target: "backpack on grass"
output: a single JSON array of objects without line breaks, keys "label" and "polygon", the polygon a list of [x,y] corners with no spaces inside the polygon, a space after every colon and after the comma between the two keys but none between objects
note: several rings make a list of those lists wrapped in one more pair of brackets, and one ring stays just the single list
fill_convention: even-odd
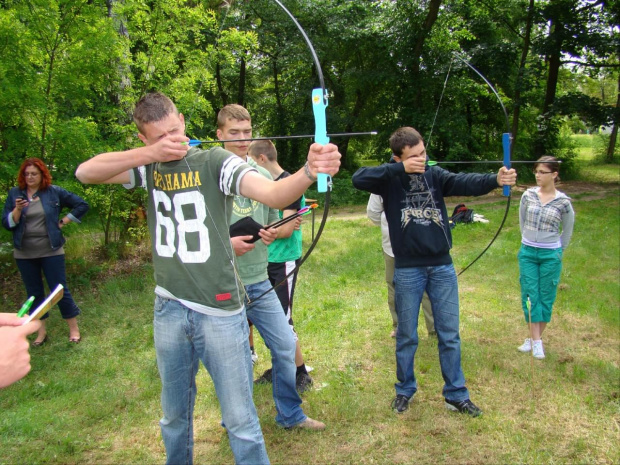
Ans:
[{"label": "backpack on grass", "polygon": [[458,204],[454,209],[451,217],[450,218],[451,223],[455,225],[458,223],[472,223],[474,220],[474,211],[467,208],[465,204]]}]

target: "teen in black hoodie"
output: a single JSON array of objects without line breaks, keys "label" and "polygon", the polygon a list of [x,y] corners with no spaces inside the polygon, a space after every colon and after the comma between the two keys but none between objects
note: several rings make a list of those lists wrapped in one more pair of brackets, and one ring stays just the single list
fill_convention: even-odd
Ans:
[{"label": "teen in black hoodie", "polygon": [[516,171],[501,167],[497,174],[453,174],[439,167],[426,165],[426,152],[422,136],[412,127],[401,127],[390,136],[390,147],[393,153],[393,161],[377,167],[360,168],[353,176],[353,184],[356,188],[382,196],[395,258],[395,294],[398,323],[396,346],[397,371],[396,396],[391,406],[398,414],[406,411],[417,389],[413,366],[418,342],[417,327],[419,307],[425,289],[431,301],[438,339],[439,358],[444,382],[443,395],[448,409],[477,416],[483,412],[470,401],[461,366],[459,319],[458,284],[450,253],[452,242],[444,196],[475,196],[485,194],[500,186],[516,184]]}]

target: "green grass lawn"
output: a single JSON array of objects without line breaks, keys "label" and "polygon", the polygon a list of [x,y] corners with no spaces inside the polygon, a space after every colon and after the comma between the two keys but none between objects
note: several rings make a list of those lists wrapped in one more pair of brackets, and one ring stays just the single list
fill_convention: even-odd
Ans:
[{"label": "green grass lawn", "polygon": [[[419,389],[409,411],[397,416],[390,409],[395,379],[394,340],[389,337],[391,322],[386,301],[380,231],[366,219],[330,219],[319,244],[301,270],[296,295],[295,322],[307,364],[313,367],[314,388],[303,395],[305,413],[328,424],[324,432],[285,431],[277,426],[270,385],[256,386],[255,399],[272,464],[490,463],[619,463],[620,375],[619,191],[601,200],[575,200],[576,225],[572,243],[567,252],[553,319],[545,334],[546,360],[536,362],[515,349],[528,334],[520,306],[516,255],[520,242],[516,194],[506,226],[487,254],[459,278],[464,371],[473,401],[485,411],[483,416],[475,419],[447,412],[443,405],[436,341],[427,337],[420,318],[421,338],[415,366]],[[165,455],[158,427],[160,386],[152,340],[153,279],[151,265],[137,265],[128,273],[78,286],[74,293],[84,313],[80,318],[83,341],[78,346],[67,343],[68,329],[54,309],[48,325],[49,343],[32,351],[32,372],[23,380],[0,392],[0,464],[50,463],[143,464],[164,463]],[[195,416],[195,462],[208,464],[233,463],[226,436],[221,426],[217,400],[206,370],[200,368]],[[504,212],[502,201],[473,207],[491,221],[487,224],[459,225],[454,231],[454,258],[457,271],[471,261],[491,239]],[[259,342],[257,376],[270,365],[268,350]]]}]

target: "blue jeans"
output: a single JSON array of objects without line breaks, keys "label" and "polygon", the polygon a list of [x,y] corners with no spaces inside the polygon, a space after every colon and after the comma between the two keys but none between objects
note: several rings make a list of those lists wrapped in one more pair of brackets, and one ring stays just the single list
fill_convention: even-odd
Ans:
[{"label": "blue jeans", "polygon": [[245,312],[227,317],[215,317],[196,312],[173,300],[156,297],[154,308],[154,336],[158,367],[162,383],[161,402],[164,416],[160,421],[162,436],[166,450],[168,464],[191,464],[193,460],[193,413],[197,389],[195,379],[201,360],[211,376],[220,405],[222,421],[226,426],[230,445],[237,464],[269,464],[262,433],[252,397],[253,390],[252,365],[248,341],[249,332]]},{"label": "blue jeans", "polygon": [[[272,382],[273,396],[277,412],[276,420],[282,427],[291,427],[303,422],[307,418],[301,407],[302,401],[296,389],[296,372],[295,355],[296,345],[291,326],[289,324],[276,293],[273,290],[251,304],[246,302],[247,316],[257,329],[271,353],[272,365]],[[255,284],[246,285],[245,290],[250,300],[259,296],[272,287],[268,279]]]},{"label": "blue jeans", "polygon": [[461,367],[461,351],[460,346],[458,284],[453,265],[442,266],[402,268],[396,268],[394,275],[396,309],[398,317],[396,344],[397,378],[399,382],[395,384],[396,393],[410,397],[418,390],[414,372],[414,358],[418,343],[418,335],[417,331],[419,310],[425,289],[432,305],[435,328],[438,339],[439,360],[444,381],[443,396],[450,401],[460,401],[470,398],[465,384],[465,380]]},{"label": "blue jeans", "polygon": [[[16,263],[27,291],[28,296],[34,296],[35,299],[31,308],[31,313],[46,299],[45,290],[42,277],[42,272],[45,277],[50,291],[56,288],[58,284],[62,284],[64,288],[63,298],[57,303],[63,319],[68,319],[76,317],[81,313],[79,308],[73,299],[66,283],[65,262],[65,254],[34,259],[16,259]],[[41,318],[42,319],[48,318],[49,312]]]}]

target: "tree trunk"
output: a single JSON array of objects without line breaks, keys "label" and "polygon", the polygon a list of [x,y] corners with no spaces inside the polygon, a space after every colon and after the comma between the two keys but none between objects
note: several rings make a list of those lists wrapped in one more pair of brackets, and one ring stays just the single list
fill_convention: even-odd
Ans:
[{"label": "tree trunk", "polygon": [[547,79],[545,97],[541,114],[541,122],[539,128],[538,140],[535,145],[535,152],[536,158],[545,155],[548,149],[548,145],[549,138],[552,134],[551,123],[552,115],[548,114],[555,100],[560,68],[562,63],[561,58],[564,36],[564,25],[555,18],[551,18],[550,39],[551,43],[549,51],[546,58],[548,65]]},{"label": "tree trunk", "polygon": [[523,77],[525,69],[531,41],[531,34],[534,12],[534,0],[530,0],[529,3],[526,24],[525,36],[522,46],[522,50],[517,80],[514,95],[514,104],[512,126],[512,138],[513,136],[512,147],[516,142],[518,133],[521,104],[521,90],[523,86]]},{"label": "tree trunk", "polygon": [[[412,66],[412,77],[411,82],[415,84],[418,80],[420,69],[420,63],[425,41],[428,37],[433,26],[437,19],[442,0],[430,0],[428,13],[423,23],[412,50],[412,57],[413,61]],[[421,86],[417,85],[416,88],[416,103],[420,107],[423,95]]]},{"label": "tree trunk", "polygon": [[246,79],[246,75],[247,63],[244,57],[241,60],[239,74],[239,81],[238,90],[237,103],[242,106],[245,106],[245,97]]},{"label": "tree trunk", "polygon": [[[618,132],[618,123],[617,119],[614,119],[612,130],[610,137],[610,139],[605,158],[605,163],[613,163]],[[616,109],[620,108],[620,73],[618,79],[618,93],[617,98]]]}]

